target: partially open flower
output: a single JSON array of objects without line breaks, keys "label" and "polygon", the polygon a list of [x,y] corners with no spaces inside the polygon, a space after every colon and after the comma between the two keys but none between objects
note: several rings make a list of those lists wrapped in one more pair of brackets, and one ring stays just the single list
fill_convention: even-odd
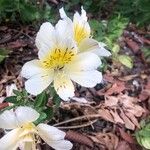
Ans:
[{"label": "partially open flower", "polygon": [[25,83],[25,87],[28,92],[34,95],[40,94],[44,90],[54,81],[54,87],[59,96],[64,100],[69,100],[69,98],[74,96],[74,86],[72,82],[73,81],[85,87],[94,87],[96,84],[101,82],[102,78],[101,72],[97,71],[97,67],[102,63],[99,58],[96,54],[88,52],[81,53],[77,53],[78,49],[75,43],[70,34],[70,32],[67,26],[67,21],[61,19],[54,28],[50,23],[47,22],[42,25],[37,35],[36,40],[36,44],[39,50],[38,57],[39,55],[39,59],[33,60],[25,64],[22,69],[22,76],[28,79]]},{"label": "partially open flower", "polygon": [[72,146],[71,142],[68,141],[64,139],[64,138],[66,134],[62,131],[52,126],[51,126],[41,123],[39,125],[35,126],[33,122],[37,120],[40,114],[33,109],[29,107],[25,107],[19,106],[15,111],[11,110],[7,110],[3,112],[0,116],[0,128],[3,128],[7,130],[12,130],[10,131],[0,139],[0,149],[3,150],[15,150],[19,147],[21,146],[23,150],[36,150],[36,143],[38,139],[38,137],[41,137],[48,145],[57,150],[69,150],[73,147]]},{"label": "partially open flower", "polygon": [[68,28],[72,28],[72,32],[74,40],[75,40],[79,48],[79,52],[83,52],[88,51],[92,52],[98,55],[99,56],[109,56],[112,54],[109,51],[104,48],[105,44],[101,42],[99,42],[91,38],[91,30],[89,24],[87,20],[86,11],[81,6],[81,15],[77,12],[74,14],[73,21],[69,18],[67,16],[63,8],[62,8],[59,10],[61,18],[64,20],[66,20],[68,23]]}]

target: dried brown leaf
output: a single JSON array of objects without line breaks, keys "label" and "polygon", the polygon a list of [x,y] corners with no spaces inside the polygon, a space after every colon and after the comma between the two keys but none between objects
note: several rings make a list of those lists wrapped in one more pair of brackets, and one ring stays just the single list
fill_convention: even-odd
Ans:
[{"label": "dried brown leaf", "polygon": [[102,133],[98,132],[100,133],[94,133],[95,136],[88,136],[94,141],[92,142],[98,143],[105,146],[108,150],[112,150],[116,149],[117,145],[118,145],[118,141],[119,141],[117,136],[112,133]]},{"label": "dried brown leaf", "polygon": [[139,52],[140,48],[138,44],[131,39],[127,38],[126,37],[125,41],[131,50],[136,54]]},{"label": "dried brown leaf", "polygon": [[122,81],[117,80],[112,86],[111,88],[107,90],[105,94],[108,95],[116,94],[120,93],[126,89],[125,84],[125,82],[120,82]]},{"label": "dried brown leaf", "polygon": [[117,150],[132,150],[128,143],[125,141],[120,141],[116,149]]},{"label": "dried brown leaf", "polygon": [[100,114],[102,118],[108,121],[113,122],[114,122],[114,121],[113,117],[108,109],[100,107],[102,108],[98,109],[98,114]]},{"label": "dried brown leaf", "polygon": [[123,110],[120,109],[121,113],[120,114],[121,118],[123,119],[125,123],[125,127],[129,129],[134,130],[135,128],[135,126],[128,117],[127,117],[123,111]]},{"label": "dried brown leaf", "polygon": [[102,118],[110,121],[114,123],[122,123],[120,124],[125,125],[125,127],[129,129],[134,130],[136,126],[137,127],[140,128],[137,117],[141,117],[144,112],[145,114],[145,109],[140,106],[138,100],[138,99],[129,96],[124,94],[125,95],[121,94],[117,96],[106,96],[104,104],[99,107],[98,109],[98,113],[102,115]]},{"label": "dried brown leaf", "polygon": [[7,102],[3,103],[0,103],[0,110],[5,108],[6,107],[10,106],[9,105],[9,103]]},{"label": "dried brown leaf", "polygon": [[140,126],[137,119],[136,119],[135,115],[131,114],[133,113],[127,112],[126,113],[126,114],[134,124],[135,125],[139,128],[140,128]]},{"label": "dried brown leaf", "polygon": [[119,123],[124,124],[124,122],[120,117],[117,111],[115,110],[116,111],[110,110],[110,112],[112,115],[114,119],[114,120],[115,123]]},{"label": "dried brown leaf", "polygon": [[123,139],[128,142],[131,143],[135,144],[136,142],[131,135],[126,132],[121,128],[119,128],[120,134]]},{"label": "dried brown leaf", "polygon": [[119,99],[113,96],[108,96],[110,97],[106,97],[105,102],[105,106],[112,107],[116,107],[118,105],[118,101]]}]

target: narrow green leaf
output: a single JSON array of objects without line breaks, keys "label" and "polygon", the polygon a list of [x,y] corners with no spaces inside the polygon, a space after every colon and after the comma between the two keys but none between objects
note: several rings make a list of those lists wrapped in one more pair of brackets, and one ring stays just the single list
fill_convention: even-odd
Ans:
[{"label": "narrow green leaf", "polygon": [[112,52],[116,54],[120,51],[120,49],[119,45],[115,44],[114,45],[112,49]]},{"label": "narrow green leaf", "polygon": [[40,117],[34,122],[35,125],[39,125],[38,124],[45,121],[47,117],[46,113],[42,112],[41,111]]},{"label": "narrow green leaf", "polygon": [[48,108],[44,110],[44,114],[45,112],[47,116],[47,118],[45,119],[50,120],[52,119],[54,115],[53,108]]},{"label": "narrow green leaf", "polygon": [[122,64],[131,69],[133,67],[133,63],[131,58],[129,56],[125,55],[120,55],[119,54],[118,59]]},{"label": "narrow green leaf", "polygon": [[17,103],[17,96],[11,96],[4,99],[6,100],[4,101],[12,103]]},{"label": "narrow green leaf", "polygon": [[40,94],[38,95],[37,96],[35,100],[34,106],[37,107],[42,107],[46,105],[48,100],[48,96],[46,92],[45,91]]},{"label": "narrow green leaf", "polygon": [[9,50],[4,49],[0,49],[0,63],[7,57],[9,52],[7,51]]},{"label": "narrow green leaf", "polygon": [[55,107],[58,108],[59,107],[61,102],[61,98],[56,94],[53,98],[54,104],[55,102]]},{"label": "narrow green leaf", "polygon": [[16,90],[13,89],[13,93],[18,96],[21,96],[22,98],[22,93],[20,91]]}]

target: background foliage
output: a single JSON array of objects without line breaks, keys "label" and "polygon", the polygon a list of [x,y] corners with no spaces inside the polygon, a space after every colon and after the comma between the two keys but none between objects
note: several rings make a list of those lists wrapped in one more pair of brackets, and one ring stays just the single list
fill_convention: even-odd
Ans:
[{"label": "background foliage", "polygon": [[150,19],[150,9],[149,11],[150,5],[149,0],[111,0],[113,1],[107,0],[76,0],[60,1],[60,4],[56,1],[48,1],[26,0],[0,0],[0,22],[16,21],[20,21],[24,23],[28,23],[32,21],[39,21],[43,19],[48,20],[52,19],[55,15],[56,10],[58,10],[58,7],[64,6],[67,11],[73,13],[72,10],[76,10],[81,8],[80,7],[82,4],[86,10],[90,13],[91,13],[93,18],[95,17],[101,19],[105,19],[110,18],[117,14],[119,14],[124,17],[129,19],[131,21],[138,24],[139,25],[144,25],[149,23]]}]

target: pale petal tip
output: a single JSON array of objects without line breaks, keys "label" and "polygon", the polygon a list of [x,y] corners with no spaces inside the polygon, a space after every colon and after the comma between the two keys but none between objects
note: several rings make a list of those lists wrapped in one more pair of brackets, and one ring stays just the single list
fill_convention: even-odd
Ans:
[{"label": "pale petal tip", "polygon": [[108,46],[104,43],[100,42],[98,44],[101,50],[102,54],[99,54],[99,56],[102,56],[107,57],[111,56],[111,53],[104,47]]},{"label": "pale petal tip", "polygon": [[67,17],[67,16],[65,12],[63,7],[59,9],[60,16],[62,19]]},{"label": "pale petal tip", "polygon": [[84,9],[82,5],[81,7],[81,15],[84,19],[85,20],[87,21],[86,11]]}]

